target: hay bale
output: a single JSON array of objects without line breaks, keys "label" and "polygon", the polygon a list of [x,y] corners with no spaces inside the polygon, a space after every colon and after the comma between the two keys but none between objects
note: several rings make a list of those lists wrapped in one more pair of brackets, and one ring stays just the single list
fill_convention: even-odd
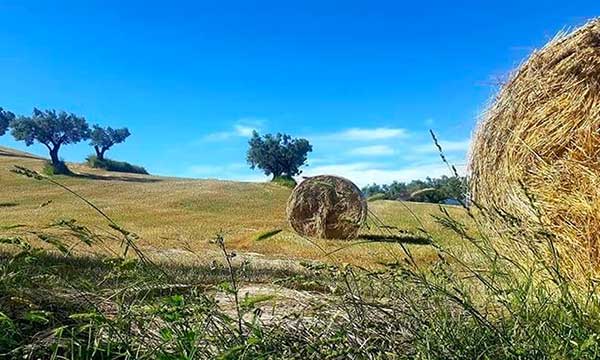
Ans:
[{"label": "hay bale", "polygon": [[521,65],[502,88],[481,121],[475,134],[470,157],[471,191],[475,201],[487,208],[498,207],[526,221],[537,221],[540,212],[542,222],[550,227],[563,248],[586,254],[589,260],[597,261],[599,257],[600,229],[600,17],[568,34],[561,33],[540,50],[533,53],[527,61]]},{"label": "hay bale", "polygon": [[295,188],[289,199],[287,207],[288,220],[292,228],[300,235],[330,239],[351,239],[356,237],[360,228],[367,216],[367,203],[357,186],[347,179],[335,176],[322,175],[309,178],[305,180]]}]

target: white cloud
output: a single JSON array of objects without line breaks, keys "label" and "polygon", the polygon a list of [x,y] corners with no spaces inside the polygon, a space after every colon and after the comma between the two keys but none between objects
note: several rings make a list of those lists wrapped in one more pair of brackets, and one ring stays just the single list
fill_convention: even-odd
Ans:
[{"label": "white cloud", "polygon": [[381,128],[351,128],[344,131],[338,133],[333,135],[338,139],[343,140],[358,140],[356,141],[365,140],[380,140],[396,138],[403,138],[408,136],[407,130],[402,128],[387,128],[383,127]]},{"label": "white cloud", "polygon": [[[471,143],[470,139],[467,139],[459,141],[440,141],[440,144],[444,152],[464,152],[468,151]],[[414,151],[420,153],[433,153],[439,151],[432,141],[431,143],[427,143],[419,145],[414,148]]]},{"label": "white cloud", "polygon": [[390,146],[384,145],[375,145],[371,146],[360,147],[352,149],[348,152],[350,155],[365,156],[379,156],[390,155],[394,154],[394,150]]},{"label": "white cloud", "polygon": [[203,140],[208,141],[220,141],[227,140],[231,138],[240,137],[248,137],[252,136],[253,131],[257,131],[261,129],[261,128],[265,122],[265,120],[257,118],[242,118],[234,124],[232,129],[227,131],[222,131],[209,134],[203,137]]},{"label": "white cloud", "polygon": [[210,141],[220,141],[228,139],[235,135],[235,132],[224,131],[222,132],[217,132],[209,134],[203,137],[203,140]]},{"label": "white cloud", "polygon": [[252,136],[253,131],[255,131],[256,127],[238,124],[234,125],[235,134],[239,136],[248,137]]},{"label": "white cloud", "polygon": [[[315,158],[309,157],[309,166],[303,168],[302,176],[311,176],[323,174],[339,175],[348,178],[360,186],[375,182],[381,184],[396,181],[409,181],[429,177],[450,176],[451,172],[436,154],[437,150],[432,142],[424,141],[425,135],[410,132],[404,128],[382,127],[355,127],[327,133],[317,133],[312,136],[306,136],[315,147]],[[256,171],[251,171],[244,162],[212,166],[198,165],[189,167],[185,174],[190,177],[227,179],[241,181],[264,181],[269,179]],[[251,136],[253,130],[263,130],[263,121],[255,119],[239,119],[226,131],[218,132],[208,135],[205,140],[224,140]],[[464,154],[469,149],[470,139],[455,141],[441,141],[442,149],[448,153],[450,162],[454,164],[464,162]],[[464,165],[460,165],[458,170],[464,174]]]},{"label": "white cloud", "polygon": [[401,128],[396,128],[380,127],[378,128],[351,128],[337,132],[320,134],[316,134],[305,136],[312,141],[326,142],[339,141],[365,141],[384,140],[400,138],[405,138],[409,136],[408,130]]},{"label": "white cloud", "polygon": [[[361,187],[373,183],[383,184],[395,181],[402,181],[406,182],[417,179],[423,179],[427,177],[438,177],[444,175],[451,175],[447,166],[440,161],[434,163],[414,165],[395,169],[386,168],[383,164],[364,162],[319,166],[308,169],[303,172],[302,176],[313,176],[325,174],[342,176],[351,180]],[[459,168],[458,171],[464,173],[464,169]]]}]

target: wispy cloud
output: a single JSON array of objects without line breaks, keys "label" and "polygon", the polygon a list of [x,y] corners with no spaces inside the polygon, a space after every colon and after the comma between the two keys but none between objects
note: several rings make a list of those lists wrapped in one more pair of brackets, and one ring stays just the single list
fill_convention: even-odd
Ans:
[{"label": "wispy cloud", "polygon": [[401,128],[391,128],[382,127],[378,128],[352,128],[342,131],[333,135],[340,140],[352,140],[356,141],[365,140],[380,140],[396,138],[403,138],[408,136],[408,130]]},{"label": "wispy cloud", "polygon": [[242,118],[234,124],[230,130],[222,131],[209,134],[203,137],[203,140],[208,141],[222,141],[237,137],[250,137],[255,130],[259,131],[265,122],[263,119],[255,118]]},{"label": "wispy cloud", "polygon": [[[298,136],[308,138],[315,148],[315,152],[310,154],[308,163],[311,166],[303,167],[303,176],[311,176],[325,174],[338,175],[348,178],[360,186],[372,183],[390,183],[394,181],[408,181],[451,174],[449,168],[437,157],[435,145],[426,139],[428,134],[415,133],[399,127],[352,127],[337,131],[317,133],[312,136]],[[268,179],[258,171],[251,171],[245,163],[240,162],[213,166],[201,165],[187,167],[186,175],[191,177],[228,179],[242,181],[264,181]],[[253,130],[264,131],[264,122],[253,119],[240,119],[225,130],[208,135],[204,140],[216,141],[247,137],[252,135]],[[464,163],[464,156],[469,147],[469,139],[454,141],[440,141],[452,164]],[[465,166],[458,166],[459,170]]]},{"label": "wispy cloud", "polygon": [[385,145],[375,145],[371,146],[359,147],[353,149],[348,152],[348,154],[358,156],[383,156],[390,155],[394,154],[394,149],[389,146]]},{"label": "wispy cloud", "polygon": [[349,142],[372,141],[378,140],[379,141],[392,139],[405,138],[409,137],[409,133],[406,129],[400,128],[379,127],[377,128],[350,128],[340,131],[328,133],[313,134],[306,137],[313,141],[325,141],[329,142],[334,141],[345,141]]},{"label": "wispy cloud", "polygon": [[251,126],[239,124],[236,124],[234,127],[235,134],[239,136],[248,137],[252,136],[253,131],[257,130],[257,126]]},{"label": "wispy cloud", "polygon": [[[451,175],[447,166],[439,161],[432,163],[415,165],[392,169],[388,168],[383,164],[365,162],[361,162],[332,165],[319,166],[308,169],[302,174],[305,176],[313,176],[323,174],[328,174],[342,176],[347,178],[354,182],[359,186],[364,186],[368,184],[375,183],[383,184],[395,181],[404,181],[406,182],[417,179],[423,179],[427,177],[438,177],[444,175]],[[459,171],[464,173],[464,169],[460,168]]]}]

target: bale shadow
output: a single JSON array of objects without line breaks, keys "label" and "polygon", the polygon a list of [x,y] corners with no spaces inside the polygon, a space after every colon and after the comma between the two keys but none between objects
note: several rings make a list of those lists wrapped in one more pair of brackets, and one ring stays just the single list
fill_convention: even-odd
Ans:
[{"label": "bale shadow", "polygon": [[362,234],[357,237],[357,239],[375,242],[398,243],[408,244],[423,245],[430,245],[432,241],[428,238],[423,236],[407,233],[400,234],[388,234],[384,235],[378,234]]}]

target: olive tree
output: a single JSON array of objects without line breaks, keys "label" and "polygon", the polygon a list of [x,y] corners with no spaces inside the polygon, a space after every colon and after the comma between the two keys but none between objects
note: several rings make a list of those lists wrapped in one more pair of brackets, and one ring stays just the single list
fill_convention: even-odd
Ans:
[{"label": "olive tree", "polygon": [[7,131],[11,122],[15,119],[15,116],[12,112],[5,110],[1,107],[0,108],[0,136],[4,135]]},{"label": "olive tree", "polygon": [[63,111],[57,113],[55,110],[48,110],[42,111],[34,107],[33,113],[31,117],[19,116],[11,122],[12,134],[16,140],[24,141],[27,146],[31,145],[35,142],[41,143],[48,148],[52,164],[57,169],[60,165],[59,150],[63,145],[76,143],[89,138],[89,127],[85,119],[72,113],[67,113]]},{"label": "olive tree", "polygon": [[104,160],[104,155],[106,151],[116,144],[124,142],[131,134],[127,128],[114,129],[110,127],[104,128],[97,125],[94,125],[90,135],[91,140],[90,145],[94,147],[96,154],[98,160]]},{"label": "olive tree", "polygon": [[247,160],[252,169],[258,168],[262,169],[267,176],[272,175],[274,179],[281,176],[290,177],[297,175],[301,173],[300,167],[304,165],[307,159],[307,154],[312,151],[312,147],[307,139],[299,138],[292,139],[290,135],[279,133],[275,135],[271,134],[267,134],[262,137],[254,130],[252,138],[249,141],[249,148],[247,154]]}]

